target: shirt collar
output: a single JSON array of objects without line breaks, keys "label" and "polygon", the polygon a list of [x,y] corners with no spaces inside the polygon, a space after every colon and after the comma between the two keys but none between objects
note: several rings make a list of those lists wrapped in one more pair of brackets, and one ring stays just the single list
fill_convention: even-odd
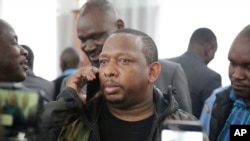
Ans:
[{"label": "shirt collar", "polygon": [[70,69],[66,69],[63,74],[66,76],[69,75],[73,74],[78,70],[76,68],[72,68]]},{"label": "shirt collar", "polygon": [[235,91],[232,89],[230,92],[230,98],[233,102],[234,100],[234,105],[237,105],[244,108],[250,107],[246,105],[243,99],[235,95]]}]

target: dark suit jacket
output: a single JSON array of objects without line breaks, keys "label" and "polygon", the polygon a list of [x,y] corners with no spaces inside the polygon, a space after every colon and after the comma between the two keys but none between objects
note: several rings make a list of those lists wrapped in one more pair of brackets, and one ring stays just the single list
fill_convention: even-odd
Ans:
[{"label": "dark suit jacket", "polygon": [[53,100],[56,100],[57,95],[60,93],[61,89],[61,87],[63,79],[67,77],[69,75],[62,75],[60,76],[54,80],[53,81],[54,85],[55,83],[55,94],[53,98]]},{"label": "dark suit jacket", "polygon": [[27,76],[25,80],[21,83],[24,85],[28,88],[36,90],[39,90],[45,92],[45,94],[42,94],[43,97],[49,101],[51,101],[53,99],[55,92],[54,82],[53,84],[52,82],[42,78],[35,75],[34,74],[31,70],[28,70],[27,72]]},{"label": "dark suit jacket", "polygon": [[188,82],[192,103],[192,110],[194,115],[198,118],[200,117],[201,111],[204,104],[204,101],[211,95],[213,90],[221,86],[221,75],[216,72],[207,67],[207,66],[202,60],[199,56],[194,53],[187,51],[189,52],[186,52],[182,55],[178,57],[169,59],[170,61],[174,61],[175,62],[180,63],[183,69],[186,74]]},{"label": "dark suit jacket", "polygon": [[192,113],[191,99],[188,87],[187,79],[185,74],[182,68],[179,64],[165,60],[159,60],[160,63],[162,68],[161,67],[161,72],[156,82],[155,83],[156,87],[158,87],[163,93],[167,93],[167,89],[169,85],[173,85],[171,86],[176,89],[176,93],[174,96],[177,102],[178,102],[181,109],[190,113]]}]

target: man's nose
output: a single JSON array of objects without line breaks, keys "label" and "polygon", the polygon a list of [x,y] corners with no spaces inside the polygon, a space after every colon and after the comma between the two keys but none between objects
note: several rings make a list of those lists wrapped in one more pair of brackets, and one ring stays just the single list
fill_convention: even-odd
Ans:
[{"label": "man's nose", "polygon": [[243,68],[240,67],[240,66],[236,66],[238,67],[235,67],[234,71],[232,76],[234,77],[232,78],[239,79],[244,79],[244,72]]},{"label": "man's nose", "polygon": [[88,39],[85,43],[82,43],[82,49],[86,52],[92,51],[92,50],[96,48],[96,46],[93,40],[92,39]]},{"label": "man's nose", "polygon": [[110,63],[109,61],[108,65],[107,63],[104,69],[104,75],[107,77],[117,77],[119,73],[118,72],[118,68],[117,70],[118,67],[116,63],[111,61]]},{"label": "man's nose", "polygon": [[27,57],[28,55],[28,51],[21,46],[19,44],[21,54]]}]

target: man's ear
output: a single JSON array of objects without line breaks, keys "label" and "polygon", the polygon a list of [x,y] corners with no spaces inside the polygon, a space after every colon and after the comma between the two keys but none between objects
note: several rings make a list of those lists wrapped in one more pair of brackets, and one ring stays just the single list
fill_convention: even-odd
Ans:
[{"label": "man's ear", "polygon": [[206,44],[205,49],[205,54],[206,56],[210,56],[212,52],[212,55],[216,50],[216,49],[213,45],[209,44]]},{"label": "man's ear", "polygon": [[204,56],[207,58],[209,56],[210,52],[210,48],[209,47],[205,47],[204,50]]},{"label": "man's ear", "polygon": [[159,75],[161,71],[161,66],[159,62],[154,62],[150,64],[149,65],[149,77],[148,77],[149,79],[149,83],[153,83],[157,80]]},{"label": "man's ear", "polygon": [[208,64],[214,57],[216,50],[216,48],[211,45],[208,45],[205,49],[205,54],[204,54],[206,59],[205,60],[205,64]]},{"label": "man's ear", "polygon": [[124,21],[122,19],[118,19],[116,23],[117,28],[120,29],[124,28],[125,26]]}]

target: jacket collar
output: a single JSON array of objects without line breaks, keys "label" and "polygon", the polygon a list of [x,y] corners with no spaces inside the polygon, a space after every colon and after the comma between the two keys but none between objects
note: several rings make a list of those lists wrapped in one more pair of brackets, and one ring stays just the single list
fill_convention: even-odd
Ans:
[{"label": "jacket collar", "polygon": [[190,57],[204,64],[203,60],[202,60],[201,56],[200,56],[197,54],[191,51],[187,51],[182,55]]},{"label": "jacket collar", "polygon": [[[157,119],[162,117],[163,118],[167,115],[177,110],[179,107],[178,103],[176,101],[173,96],[173,90],[171,86],[168,87],[168,92],[167,94],[163,94],[158,88],[154,86],[153,91],[153,99],[155,107],[155,114]],[[85,105],[85,111],[83,116],[87,119],[86,120],[90,122],[91,123],[97,123],[98,118],[100,115],[102,109],[106,102],[106,100],[102,97],[99,98],[99,99],[94,102],[87,105]],[[89,113],[90,114],[85,114],[87,113]],[[92,110],[95,109],[97,110]]]}]

